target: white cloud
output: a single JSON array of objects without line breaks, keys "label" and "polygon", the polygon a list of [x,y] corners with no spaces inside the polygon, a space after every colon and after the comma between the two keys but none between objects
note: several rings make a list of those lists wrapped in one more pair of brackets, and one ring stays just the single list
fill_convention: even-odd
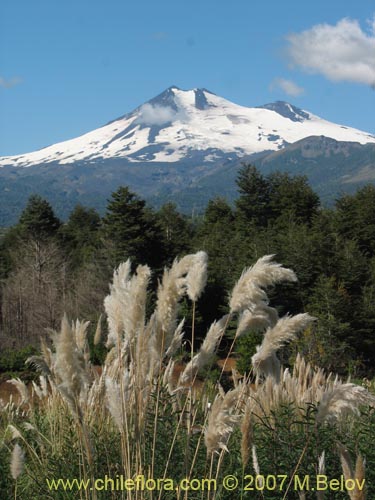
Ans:
[{"label": "white cloud", "polygon": [[280,89],[288,95],[291,96],[296,97],[304,93],[304,89],[293,82],[293,81],[282,78],[276,78],[272,83],[270,87],[272,91],[275,87]]},{"label": "white cloud", "polygon": [[7,88],[11,88],[21,83],[21,79],[17,77],[14,77],[10,79],[6,79],[6,78],[0,76],[0,87]]},{"label": "white cloud", "polygon": [[289,57],[292,64],[296,65],[311,73],[321,74],[333,81],[347,81],[371,85],[375,85],[375,17],[370,23],[370,29],[367,33],[362,30],[357,20],[344,18],[335,25],[320,24],[300,33],[287,35]]},{"label": "white cloud", "polygon": [[140,107],[140,113],[136,121],[138,123],[146,125],[163,125],[169,122],[171,122],[179,117],[179,113],[175,111],[172,107],[166,106],[153,105],[149,103],[147,103]]}]

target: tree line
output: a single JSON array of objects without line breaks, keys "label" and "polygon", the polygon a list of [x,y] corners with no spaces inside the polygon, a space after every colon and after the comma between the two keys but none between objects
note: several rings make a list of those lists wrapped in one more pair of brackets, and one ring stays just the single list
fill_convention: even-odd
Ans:
[{"label": "tree line", "polygon": [[[318,318],[316,324],[301,334],[296,346],[285,350],[284,361],[288,362],[298,349],[311,363],[345,374],[373,376],[375,357],[375,188],[369,184],[353,195],[342,195],[330,209],[322,207],[318,196],[309,186],[305,177],[276,172],[264,175],[252,165],[243,165],[237,177],[238,197],[233,207],[220,197],[210,200],[203,215],[188,218],[180,213],[174,204],[168,203],[156,211],[125,186],[118,187],[108,202],[106,212],[102,218],[94,209],[77,205],[65,223],[58,219],[50,203],[37,195],[31,196],[17,223],[2,235],[0,243],[0,340],[3,346],[13,349],[37,344],[47,328],[57,328],[65,311],[70,318],[78,317],[92,321],[93,331],[99,318],[113,269],[129,257],[134,265],[147,263],[154,271],[151,287],[155,288],[164,267],[170,265],[175,257],[199,250],[205,250],[209,255],[208,282],[205,293],[198,302],[196,315],[197,341],[204,336],[207,327],[220,311],[225,312],[229,292],[243,270],[264,254],[276,254],[277,261],[294,269],[299,279],[298,283],[279,286],[270,292],[271,303],[274,297],[281,315],[306,311]],[[245,372],[260,337],[253,331],[238,347],[239,365]],[[189,317],[185,334],[189,337]]]}]

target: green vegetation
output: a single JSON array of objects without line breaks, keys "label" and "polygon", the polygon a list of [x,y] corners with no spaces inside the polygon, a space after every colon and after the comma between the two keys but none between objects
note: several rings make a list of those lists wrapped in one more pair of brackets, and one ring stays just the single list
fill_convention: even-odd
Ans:
[{"label": "green vegetation", "polygon": [[27,366],[26,361],[29,357],[38,353],[38,349],[32,346],[28,346],[18,350],[10,349],[2,349],[0,353],[0,381],[8,379],[11,376],[21,376],[23,380],[28,380],[35,377],[35,372],[33,371]]},{"label": "green vegetation", "polygon": [[[134,266],[147,263],[153,267],[148,312],[152,311],[158,281],[165,265],[171,265],[173,257],[202,249],[208,253],[208,279],[205,293],[197,301],[195,315],[195,338],[199,341],[219,312],[226,313],[228,294],[238,273],[262,255],[271,254],[296,270],[299,282],[277,285],[270,293],[271,305],[275,296],[281,296],[277,309],[280,314],[309,311],[318,318],[317,324],[298,338],[298,348],[308,361],[344,375],[373,378],[375,362],[375,226],[375,188],[367,185],[353,195],[343,195],[331,209],[320,208],[318,197],[308,185],[305,177],[276,172],[264,175],[252,165],[243,165],[237,180],[239,195],[234,207],[221,198],[212,198],[202,215],[189,218],[180,214],[172,203],[167,203],[158,210],[153,210],[140,198],[126,187],[120,187],[112,195],[102,219],[95,210],[79,205],[74,208],[66,222],[59,221],[49,203],[38,196],[31,196],[16,225],[3,232],[0,241],[0,339],[4,347],[14,349],[37,345],[46,328],[57,328],[64,311],[70,317],[82,316],[95,325],[103,309],[103,299],[114,267],[130,257]],[[256,345],[258,336],[254,333],[254,346],[241,346],[235,353],[242,371],[249,365],[249,354]],[[188,343],[192,332],[191,327],[192,313],[185,303],[182,314],[187,316],[186,335]],[[225,355],[230,346],[231,326],[219,349],[219,356]],[[282,354],[285,363],[294,359],[293,348]]]},{"label": "green vegetation", "polygon": [[[147,314],[151,271],[147,265],[139,265],[132,273],[130,259],[115,269],[110,290],[104,301],[109,330],[102,339],[98,328],[92,340],[87,322],[71,321],[64,317],[58,330],[51,332],[50,347],[42,341],[41,354],[31,356],[28,361],[40,374],[39,380],[28,387],[19,379],[11,380],[19,394],[16,402],[3,403],[0,408],[0,490],[3,497],[25,500],[80,498],[93,499],[161,500],[187,499],[229,500],[233,498],[275,500],[297,500],[308,497],[315,488],[312,498],[338,500],[344,498],[362,500],[373,498],[375,493],[375,475],[372,469],[366,470],[365,463],[374,463],[375,453],[371,438],[375,431],[375,397],[366,387],[343,381],[310,364],[297,352],[291,367],[281,366],[283,346],[293,346],[300,336],[310,331],[316,320],[306,313],[280,317],[276,308],[269,305],[268,291],[278,285],[296,283],[296,273],[273,261],[272,256],[261,257],[241,274],[227,297],[227,314],[218,316],[186,363],[178,370],[176,360],[183,341],[184,322],[178,322],[182,309],[195,310],[195,305],[205,286],[207,275],[207,255],[200,251],[174,260],[171,268],[166,268],[157,289],[152,314]],[[234,370],[230,384],[224,390],[221,370],[209,368],[228,328],[233,331],[232,347],[256,331],[261,334],[256,352],[250,354],[248,374],[242,378]],[[316,474],[338,481],[341,475],[347,483],[347,492],[326,485],[326,492],[316,491]],[[99,370],[90,361],[90,344],[104,347],[109,351]],[[121,475],[128,486],[128,492],[122,486]]]}]

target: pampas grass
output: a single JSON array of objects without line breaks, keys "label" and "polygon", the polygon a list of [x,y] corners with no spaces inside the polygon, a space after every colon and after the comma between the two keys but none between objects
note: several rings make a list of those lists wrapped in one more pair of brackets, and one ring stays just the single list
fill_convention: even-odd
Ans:
[{"label": "pampas grass", "polygon": [[14,494],[14,498],[17,499],[17,482],[18,478],[22,473],[24,469],[24,463],[25,457],[24,453],[22,449],[18,443],[16,443],[13,448],[11,456],[10,469],[12,478],[15,480]]},{"label": "pampas grass", "polygon": [[261,258],[251,267],[245,269],[234,287],[230,298],[229,305],[231,313],[238,313],[248,309],[252,310],[261,303],[267,303],[267,296],[264,289],[272,285],[285,281],[296,281],[297,277],[293,271],[287,268],[283,268],[280,264],[272,262],[274,255],[268,255]]},{"label": "pampas grass", "polygon": [[223,335],[226,327],[227,326],[228,316],[226,315],[218,321],[213,323],[209,329],[203,343],[198,352],[187,365],[180,378],[180,383],[185,384],[193,381],[199,371],[210,362],[219,342]]},{"label": "pampas grass", "polygon": [[208,454],[219,453],[220,450],[229,451],[227,447],[228,441],[235,425],[239,420],[239,416],[236,411],[237,407],[236,403],[238,399],[240,387],[223,394],[218,394],[211,406],[209,413],[207,426],[206,426],[204,434],[204,439]]},{"label": "pampas grass", "polygon": [[[315,320],[306,313],[279,318],[276,309],[269,305],[267,288],[277,283],[297,280],[294,272],[272,261],[273,256],[262,257],[252,267],[245,269],[230,295],[227,315],[212,323],[196,354],[191,344],[191,357],[179,376],[175,372],[177,363],[174,357],[183,344],[185,320],[181,317],[180,303],[186,296],[192,303],[194,333],[195,306],[203,291],[207,278],[207,255],[201,251],[174,261],[170,269],[165,269],[158,285],[154,312],[146,313],[151,270],[146,266],[138,266],[134,272],[129,260],[116,269],[104,304],[108,329],[106,344],[109,353],[99,371],[91,365],[87,336],[89,322],[62,320],[60,330],[51,332],[51,346],[42,341],[40,355],[28,359],[41,373],[39,381],[32,383],[33,398],[29,398],[29,390],[21,380],[12,381],[22,396],[19,404],[10,403],[3,408],[0,416],[9,453],[12,441],[22,439],[25,455],[17,443],[12,449],[12,477],[17,479],[26,465],[22,479],[30,489],[30,498],[48,498],[45,479],[54,477],[72,474],[85,480],[120,474],[132,478],[142,475],[153,478],[219,478],[221,474],[233,474],[234,464],[240,464],[240,475],[252,465],[256,474],[266,474],[267,464],[257,443],[259,435],[267,431],[276,437],[279,413],[285,407],[291,406],[297,419],[288,426],[291,433],[312,427],[305,441],[305,453],[312,438],[331,426],[345,425],[354,416],[358,417],[361,405],[374,406],[374,398],[365,388],[342,380],[308,364],[298,353],[292,368],[282,368],[277,353]],[[250,375],[241,380],[235,372],[232,386],[224,392],[218,376],[216,380],[200,379],[201,371],[209,367],[230,322],[237,318],[237,327],[230,353],[239,337],[256,330],[264,333],[262,342],[253,358]],[[124,498],[128,500],[173,499],[164,492],[151,493],[144,490],[127,492],[110,498]],[[364,461],[359,454],[354,472],[346,454],[341,452],[342,466],[347,477],[364,477]],[[320,472],[325,470],[324,455],[320,449],[314,460]],[[99,318],[94,338],[95,346],[103,341]],[[202,492],[184,491],[185,498],[200,499]],[[210,498],[227,498],[218,490],[209,493]],[[109,498],[93,491],[84,498]],[[302,460],[302,455],[292,468],[296,472]],[[350,498],[365,499],[362,492]],[[300,424],[307,415],[309,419],[306,425]],[[268,471],[275,474],[287,471]]]},{"label": "pampas grass", "polygon": [[294,316],[286,316],[278,320],[274,327],[267,329],[261,345],[257,347],[257,352],[252,358],[252,364],[257,375],[271,376],[278,380],[280,372],[280,363],[276,356],[276,352],[288,342],[295,338],[296,334],[300,331],[304,330],[315,318],[312,317],[305,313]]},{"label": "pampas grass", "polygon": [[28,389],[26,385],[21,379],[17,378],[9,380],[7,382],[15,386],[20,396],[20,405],[27,404],[30,398]]},{"label": "pampas grass", "polygon": [[252,419],[251,408],[248,402],[245,407],[241,423],[241,436],[242,434],[241,443],[241,456],[243,467],[244,469],[249,461],[250,456],[250,452],[252,449],[254,436],[253,435],[253,424]]},{"label": "pampas grass", "polygon": [[10,467],[12,478],[15,480],[19,479],[18,478],[22,473],[24,469],[24,462],[25,458],[24,453],[22,449],[18,443],[16,443],[14,447],[12,452],[11,459]]},{"label": "pampas grass", "polygon": [[335,421],[339,420],[349,414],[359,415],[359,406],[362,405],[375,406],[375,396],[371,394],[364,388],[349,382],[343,383],[337,381],[323,393],[318,409],[317,418],[317,422]]},{"label": "pampas grass", "polygon": [[186,283],[187,289],[187,294],[192,302],[196,302],[201,295],[206,285],[207,279],[207,254],[202,251],[196,253],[194,257],[194,261],[187,275]]},{"label": "pampas grass", "polygon": [[343,446],[339,442],[338,447],[342,469],[344,476],[345,480],[352,480],[355,486],[352,490],[348,489],[348,494],[351,500],[366,500],[366,490],[364,487],[360,488],[359,485],[365,485],[365,461],[360,454],[357,457],[355,467],[354,469],[352,463],[348,450]]},{"label": "pampas grass", "polygon": [[241,312],[239,319],[237,328],[235,336],[236,339],[242,336],[250,331],[263,331],[264,329],[274,327],[278,320],[278,314],[276,309],[270,307],[262,303],[260,303],[251,311],[247,309]]}]

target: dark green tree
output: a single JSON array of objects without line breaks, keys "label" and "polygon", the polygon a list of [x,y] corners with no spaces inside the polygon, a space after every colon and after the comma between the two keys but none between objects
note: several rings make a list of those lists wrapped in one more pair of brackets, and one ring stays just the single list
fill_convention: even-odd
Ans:
[{"label": "dark green tree", "polygon": [[240,221],[253,224],[258,227],[265,227],[272,221],[281,217],[285,220],[292,218],[301,223],[306,223],[310,224],[313,218],[317,213],[320,202],[318,195],[309,187],[306,176],[292,176],[288,173],[274,172],[266,176],[262,175],[254,165],[244,165],[239,172],[237,180],[238,190],[240,195],[236,203],[237,211]]},{"label": "dark green tree", "polygon": [[317,323],[314,328],[310,328],[306,330],[299,346],[302,353],[306,358],[314,364],[322,367],[329,371],[344,374],[348,368],[351,360],[354,358],[355,348],[353,345],[353,330],[350,323],[351,309],[351,299],[345,287],[333,277],[327,277],[321,276],[311,291],[310,300],[306,308],[309,313],[317,318]]},{"label": "dark green tree", "polygon": [[146,203],[126,187],[120,186],[112,195],[107,206],[107,211],[103,219],[102,229],[104,237],[108,239],[110,244],[115,265],[129,258],[135,263],[149,264],[153,267],[160,267],[164,259],[164,253],[161,232],[154,213],[146,207]]},{"label": "dark green tree", "polygon": [[25,207],[20,216],[18,226],[22,234],[23,235],[38,240],[48,238],[56,235],[61,223],[60,221],[56,216],[49,202],[38,195],[31,195]]},{"label": "dark green tree", "polygon": [[5,279],[10,271],[11,267],[11,258],[9,254],[9,246],[7,246],[5,241],[3,240],[6,238],[2,236],[0,239],[0,282],[1,284],[1,280]]},{"label": "dark green tree", "polygon": [[63,240],[65,251],[69,254],[75,268],[92,257],[100,246],[99,230],[101,221],[99,215],[95,209],[83,207],[82,205],[77,205],[71,213],[67,222],[61,227],[60,231]]},{"label": "dark green tree", "polygon": [[270,214],[269,208],[270,198],[270,187],[269,182],[258,170],[255,166],[246,163],[239,171],[236,182],[238,187],[239,197],[236,202],[236,206],[238,215],[243,224],[253,224],[256,226],[266,226],[268,218]]},{"label": "dark green tree", "polygon": [[163,242],[168,264],[170,264],[176,256],[182,256],[190,252],[192,244],[193,229],[187,218],[178,212],[175,204],[170,202],[163,205],[156,214],[161,230]]},{"label": "dark green tree", "polygon": [[207,252],[208,256],[208,278],[206,290],[199,302],[199,307],[205,322],[204,321],[205,329],[217,316],[218,309],[223,313],[227,310],[228,296],[229,291],[233,285],[233,282],[236,276],[235,267],[238,260],[237,254],[240,250],[240,246],[238,240],[234,220],[234,215],[232,210],[224,198],[216,198],[209,201],[201,224],[199,228],[195,245],[197,250],[203,250]]},{"label": "dark green tree", "polygon": [[221,198],[216,198],[209,201],[206,209],[201,227],[199,229],[198,240],[196,245],[197,249],[202,249],[206,251],[209,257],[209,280],[216,282],[221,284],[221,288],[225,290],[232,284],[233,268],[236,252],[236,233],[234,223],[234,216],[231,208],[225,200]]},{"label": "dark green tree", "polygon": [[298,222],[310,224],[313,218],[317,213],[320,202],[319,197],[312,189],[309,185],[305,176],[296,175],[292,176],[287,173],[275,172],[267,176],[270,191],[269,200],[270,216],[274,219],[286,214],[295,218]]},{"label": "dark green tree", "polygon": [[353,298],[353,306],[351,310],[351,322],[354,334],[352,340],[357,352],[356,357],[362,359],[365,369],[365,373],[367,378],[373,377],[375,373],[375,338],[374,334],[375,330],[375,257],[366,260],[366,264],[369,276],[366,280],[361,279],[361,289],[357,292]]},{"label": "dark green tree", "polygon": [[353,195],[344,195],[336,201],[336,223],[337,231],[346,238],[354,240],[358,243],[360,250],[371,256],[375,256],[375,186],[371,185],[367,185],[358,191]]}]

